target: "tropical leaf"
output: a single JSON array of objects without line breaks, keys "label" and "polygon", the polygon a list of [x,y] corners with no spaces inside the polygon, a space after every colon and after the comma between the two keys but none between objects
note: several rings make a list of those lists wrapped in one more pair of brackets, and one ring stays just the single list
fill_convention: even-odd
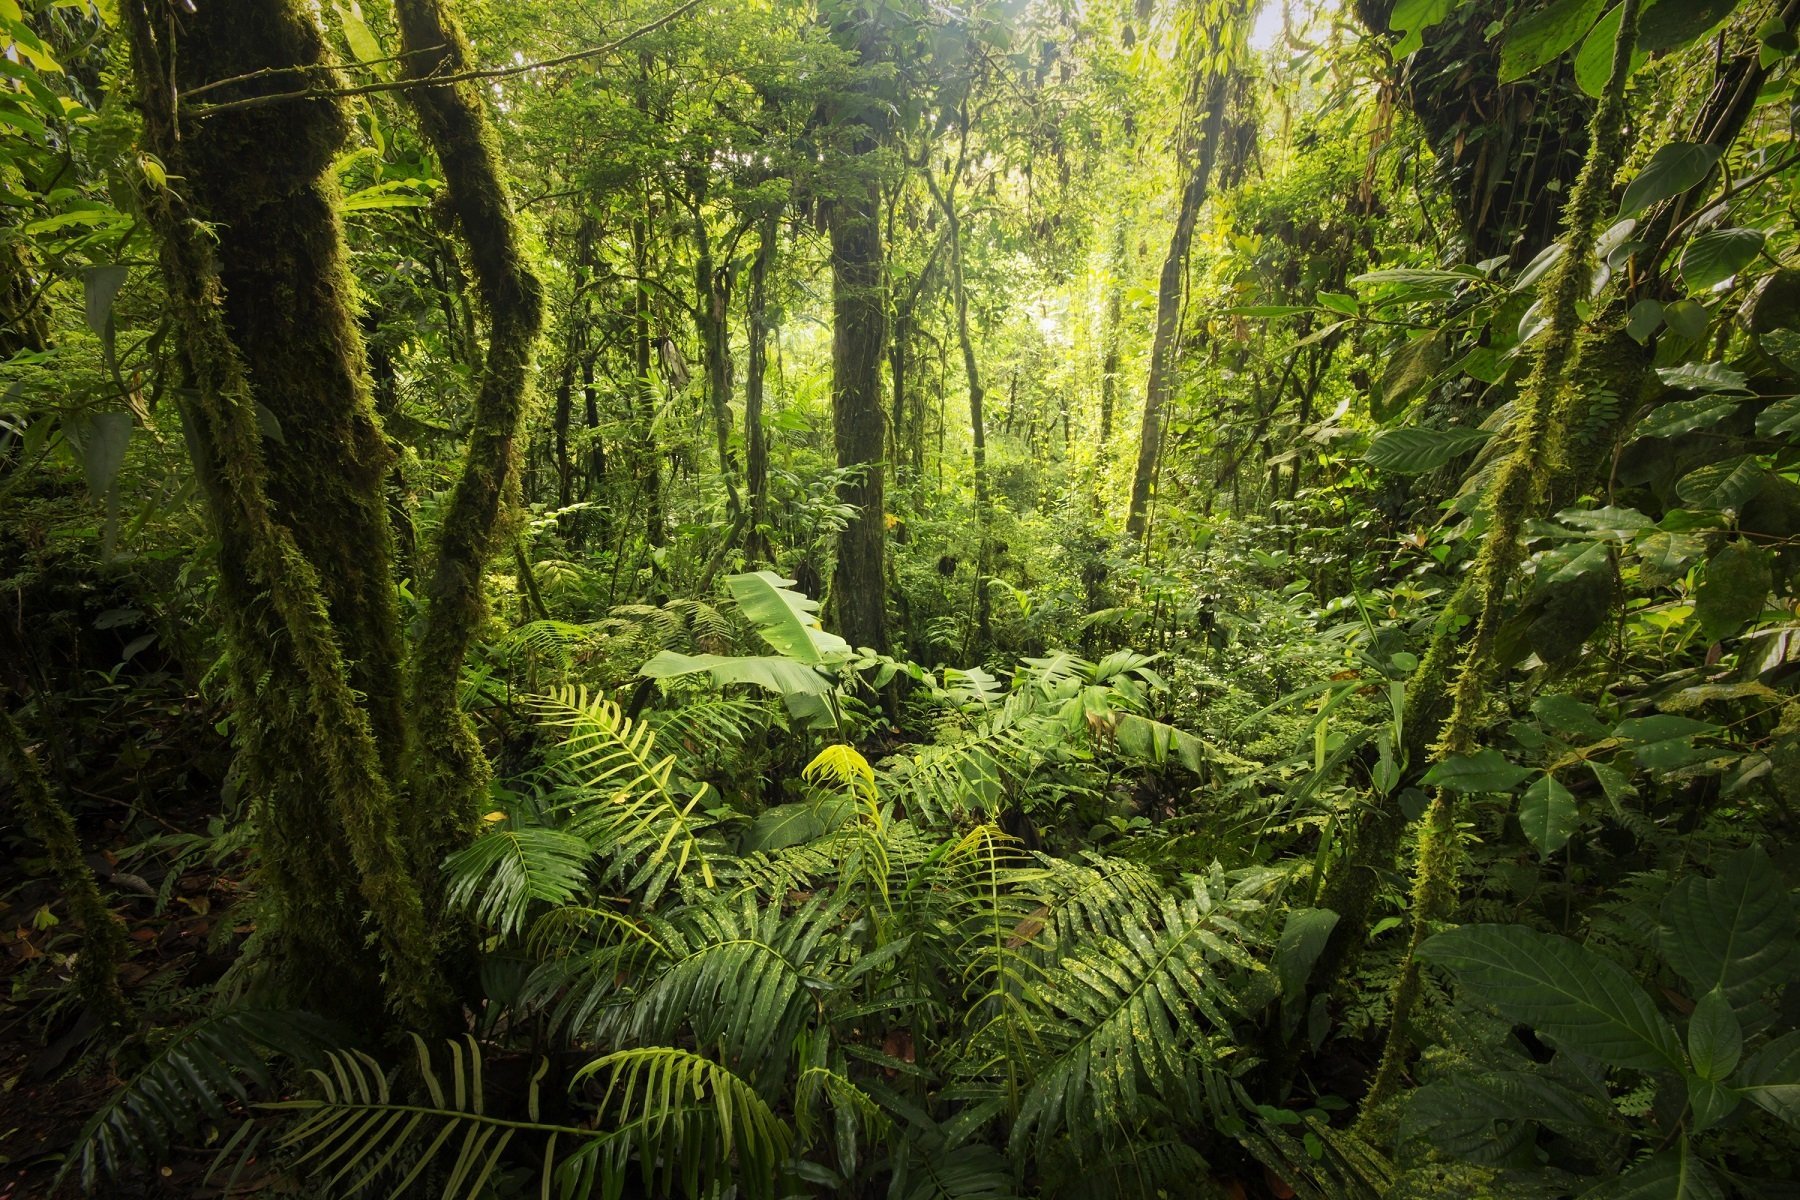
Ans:
[{"label": "tropical leaf", "polygon": [[1419,946],[1420,957],[1451,969],[1463,985],[1511,1019],[1531,1025],[1541,1036],[1557,1044],[1617,1066],[1645,1069],[1681,1069],[1686,1065],[1676,1033],[1643,990],[1621,966],[1570,940],[1519,926],[1477,924],[1438,933]]}]

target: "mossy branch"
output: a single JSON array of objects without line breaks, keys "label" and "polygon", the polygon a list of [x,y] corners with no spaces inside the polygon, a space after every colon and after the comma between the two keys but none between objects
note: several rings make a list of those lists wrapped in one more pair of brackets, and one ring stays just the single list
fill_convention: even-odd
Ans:
[{"label": "mossy branch", "polygon": [[[1590,124],[1590,149],[1563,215],[1563,254],[1547,281],[1544,294],[1546,322],[1533,368],[1521,393],[1511,447],[1487,495],[1490,524],[1469,578],[1468,591],[1476,607],[1474,627],[1452,689],[1450,711],[1433,754],[1437,761],[1474,752],[1496,663],[1496,644],[1504,613],[1506,592],[1522,558],[1521,536],[1526,519],[1539,507],[1547,489],[1551,466],[1561,460],[1573,406],[1562,402],[1566,380],[1575,368],[1581,323],[1577,305],[1589,286],[1598,227],[1623,157],[1624,94],[1635,44],[1640,0],[1623,0],[1608,83]],[[1425,813],[1415,865],[1411,935],[1406,958],[1394,987],[1391,1020],[1381,1064],[1362,1108],[1365,1116],[1395,1091],[1410,1052],[1409,1023],[1419,992],[1418,946],[1455,909],[1458,882],[1455,796],[1439,788]]]}]

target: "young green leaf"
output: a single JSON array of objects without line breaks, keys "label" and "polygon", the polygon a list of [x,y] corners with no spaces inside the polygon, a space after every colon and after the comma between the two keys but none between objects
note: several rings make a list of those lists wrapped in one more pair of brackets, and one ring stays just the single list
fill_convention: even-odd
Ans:
[{"label": "young green leaf", "polygon": [[1518,816],[1526,836],[1543,856],[1548,857],[1567,844],[1575,828],[1577,809],[1574,794],[1547,772],[1535,780],[1522,796]]}]

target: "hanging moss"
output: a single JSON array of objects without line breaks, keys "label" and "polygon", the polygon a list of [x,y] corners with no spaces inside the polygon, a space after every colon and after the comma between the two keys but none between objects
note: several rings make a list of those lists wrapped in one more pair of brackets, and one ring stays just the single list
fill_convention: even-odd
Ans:
[{"label": "hanging moss", "polygon": [[13,715],[0,707],[0,764],[11,775],[20,817],[29,833],[43,844],[54,877],[82,930],[81,949],[76,968],[76,984],[83,999],[104,1024],[123,1022],[128,1010],[117,976],[125,951],[125,928],[107,907],[81,852],[76,827],[67,809],[56,800]]},{"label": "hanging moss", "polygon": [[[183,425],[221,544],[221,581],[234,683],[252,781],[262,789],[263,850],[278,942],[286,941],[286,980],[294,996],[333,1013],[361,1014],[381,995],[409,1022],[432,1023],[444,1000],[418,886],[400,849],[396,804],[383,763],[395,760],[398,723],[395,681],[363,656],[384,654],[392,638],[391,598],[375,594],[392,583],[370,559],[392,560],[380,507],[386,452],[371,418],[342,272],[340,237],[324,173],[344,126],[322,101],[302,105],[292,131],[266,126],[252,154],[253,124],[200,133],[177,126],[171,63],[202,72],[210,54],[218,74],[321,60],[318,31],[297,0],[251,0],[214,9],[204,37],[161,24],[141,0],[124,9],[149,145],[189,191],[185,195],[143,180],[143,214],[158,235],[180,360],[189,384],[181,399]],[[271,207],[303,225],[286,251],[240,229],[275,295],[255,297],[261,305],[312,304],[333,327],[323,348],[336,356],[328,367],[305,363],[284,339],[322,336],[286,314],[266,324],[232,304],[218,252],[198,221],[214,204],[244,220]],[[295,372],[325,370],[314,382],[341,390],[311,397],[349,423],[339,432],[373,438],[363,458],[314,463],[316,497],[277,496],[276,488],[304,483],[297,460],[276,468],[287,431],[263,435],[271,411],[260,396],[292,396]],[[316,538],[347,537],[360,561],[350,581],[329,578],[342,547],[324,547],[316,564],[292,524],[310,502],[362,521],[363,542],[317,515],[306,522]],[[364,906],[373,918],[381,959],[368,955],[360,926]],[[360,878],[360,901],[342,893],[345,878]],[[280,86],[280,73],[258,77],[263,86]],[[189,207],[188,193],[209,203],[206,211]],[[381,690],[370,696],[360,685],[368,679]],[[253,161],[233,162],[230,146]],[[286,105],[246,113],[289,112]]]},{"label": "hanging moss", "polygon": [[[543,289],[524,258],[519,231],[505,185],[496,138],[476,88],[466,83],[414,86],[406,90],[444,170],[448,203],[462,230],[490,334],[467,456],[439,534],[435,561],[425,582],[426,620],[412,668],[411,707],[417,721],[409,777],[418,812],[411,849],[420,870],[433,872],[444,854],[470,835],[491,773],[472,725],[456,701],[456,686],[468,645],[487,612],[481,575],[501,536],[501,516],[518,488],[517,439],[523,415],[533,347],[543,320]],[[406,71],[415,81],[465,70],[471,58],[462,28],[440,0],[396,0]]]}]

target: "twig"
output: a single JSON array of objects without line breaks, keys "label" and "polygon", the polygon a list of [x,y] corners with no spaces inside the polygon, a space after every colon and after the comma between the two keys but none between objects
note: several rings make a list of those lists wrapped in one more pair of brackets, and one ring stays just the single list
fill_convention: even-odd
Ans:
[{"label": "twig", "polygon": [[[399,91],[421,86],[438,86],[470,81],[505,78],[560,66],[608,54],[636,39],[662,28],[699,6],[703,0],[686,1],[660,17],[604,45],[583,49],[547,59],[504,67],[475,69],[456,73],[378,82],[344,88],[321,88],[308,86],[290,91],[265,94],[212,104],[195,105],[190,109],[191,115],[200,118],[225,112],[252,108],[285,101],[354,96]],[[292,74],[293,68],[281,68],[272,73]],[[429,49],[421,48],[410,54],[428,53]]]}]

